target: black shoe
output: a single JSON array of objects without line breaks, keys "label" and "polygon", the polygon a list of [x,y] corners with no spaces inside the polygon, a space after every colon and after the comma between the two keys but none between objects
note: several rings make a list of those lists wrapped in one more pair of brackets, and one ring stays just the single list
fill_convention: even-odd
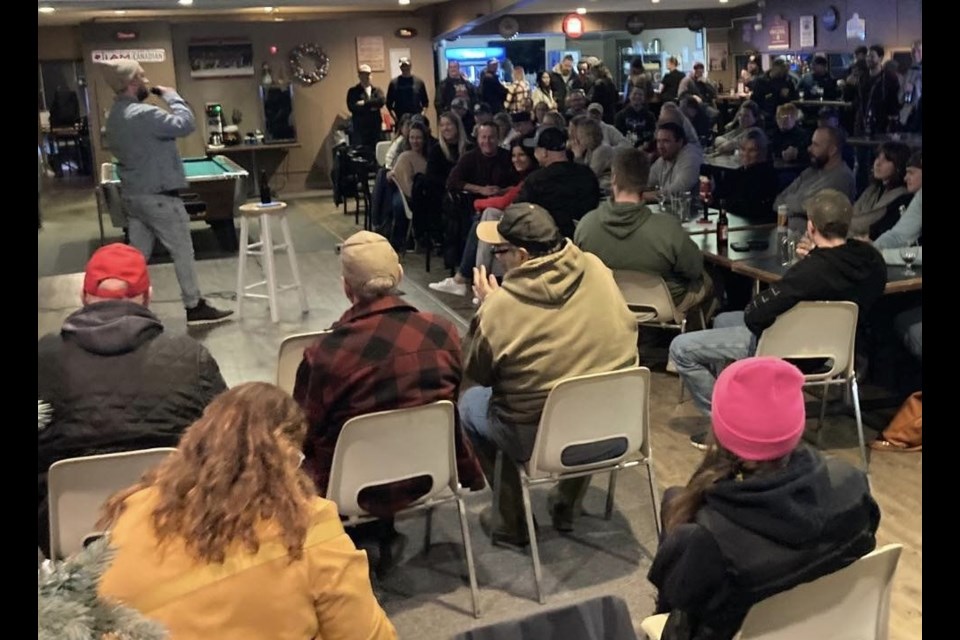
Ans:
[{"label": "black shoe", "polygon": [[708,440],[709,432],[702,432],[690,436],[690,441],[691,445],[701,450],[708,450]]},{"label": "black shoe", "polygon": [[378,577],[383,578],[396,566],[402,557],[407,543],[407,536],[395,532],[394,535],[379,541],[379,558],[375,568]]},{"label": "black shoe", "polygon": [[187,325],[192,326],[217,323],[225,321],[228,317],[232,315],[234,311],[225,311],[217,309],[207,304],[205,300],[201,298],[196,307],[186,309],[187,321]]},{"label": "black shoe", "polygon": [[574,521],[573,508],[569,505],[563,502],[558,495],[551,493],[548,497],[548,509],[551,515],[552,523],[555,530],[561,533],[571,533],[574,529],[573,525]]}]

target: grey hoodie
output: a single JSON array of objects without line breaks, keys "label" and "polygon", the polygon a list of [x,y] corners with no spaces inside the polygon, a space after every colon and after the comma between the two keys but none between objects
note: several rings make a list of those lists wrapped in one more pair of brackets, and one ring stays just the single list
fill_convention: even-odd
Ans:
[{"label": "grey hoodie", "polygon": [[703,275],[703,255],[674,216],[662,214],[654,214],[642,203],[615,203],[609,200],[601,202],[598,208],[584,216],[575,230],[574,241],[582,250],[595,254],[608,268],[645,272],[663,277],[675,302],[679,302],[689,290],[699,288]]}]

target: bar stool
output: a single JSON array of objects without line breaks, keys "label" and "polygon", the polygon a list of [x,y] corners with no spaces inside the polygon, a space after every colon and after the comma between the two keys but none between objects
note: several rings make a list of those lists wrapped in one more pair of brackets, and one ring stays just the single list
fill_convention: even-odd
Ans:
[{"label": "bar stool", "polygon": [[[305,314],[308,310],[305,292],[302,286],[294,249],[286,217],[286,202],[273,202],[265,205],[259,202],[248,202],[239,207],[241,218],[241,229],[237,292],[237,318],[242,317],[244,298],[268,299],[271,319],[274,323],[279,321],[277,301],[277,293],[291,289],[298,289],[301,313]],[[245,285],[245,269],[248,255],[263,256],[266,279],[249,285]],[[277,285],[274,255],[276,251],[285,251],[289,259],[293,280],[293,284]],[[273,244],[270,218],[279,219],[283,238],[283,244]],[[259,242],[249,243],[249,228],[250,220],[258,217],[261,237]],[[267,294],[250,293],[249,290],[266,284]]]}]

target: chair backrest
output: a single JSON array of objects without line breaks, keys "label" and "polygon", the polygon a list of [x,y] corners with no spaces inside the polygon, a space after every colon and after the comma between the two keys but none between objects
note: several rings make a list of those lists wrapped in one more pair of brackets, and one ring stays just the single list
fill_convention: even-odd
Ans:
[{"label": "chair backrest", "polygon": [[296,380],[296,374],[303,357],[304,350],[316,341],[317,337],[329,331],[319,331],[289,335],[283,339],[279,348],[276,379],[277,386],[292,395]]},{"label": "chair backrest", "polygon": [[451,401],[439,401],[422,406],[374,413],[354,417],[345,423],[337,440],[326,497],[337,503],[340,515],[350,517],[367,515],[357,502],[361,489],[421,476],[431,476],[432,489],[423,499],[428,500],[449,488],[456,491],[458,487],[454,434],[456,409]]},{"label": "chair backrest", "polygon": [[140,479],[143,473],[166,458],[175,448],[154,448],[148,449],[64,459],[54,463],[48,470],[49,521],[51,558],[61,559],[81,549],[84,538],[94,531],[102,504],[114,493],[132,485]]},{"label": "chair backrest", "polygon": [[375,151],[375,156],[377,164],[382,167],[385,166],[386,157],[392,143],[392,141],[380,141],[376,144]]},{"label": "chair backrest", "polygon": [[820,358],[831,359],[832,364],[829,371],[806,374],[807,380],[827,380],[840,376],[848,377],[852,375],[855,363],[854,354],[858,315],[858,305],[848,301],[803,301],[779,316],[773,324],[764,331],[758,342],[756,355],[798,360]]},{"label": "chair backrest", "polygon": [[627,303],[629,310],[635,314],[639,324],[674,325],[679,326],[683,319],[683,315],[677,311],[668,287],[661,276],[637,271],[623,270],[613,270],[614,279]]},{"label": "chair backrest", "polygon": [[864,556],[845,568],[771,597],[753,606],[746,616],[738,640],[806,640],[812,638],[829,638],[839,640],[886,640],[888,634],[889,608],[892,580],[902,549],[902,544],[889,544]]},{"label": "chair backrest", "polygon": [[[532,479],[553,474],[611,466],[639,452],[646,458],[650,457],[649,419],[650,371],[645,367],[632,367],[618,371],[572,377],[558,383],[550,392],[545,403],[528,468],[528,474]],[[614,439],[625,438],[627,442],[626,450],[620,456],[594,463],[572,466],[562,463],[562,453],[570,446]]]}]

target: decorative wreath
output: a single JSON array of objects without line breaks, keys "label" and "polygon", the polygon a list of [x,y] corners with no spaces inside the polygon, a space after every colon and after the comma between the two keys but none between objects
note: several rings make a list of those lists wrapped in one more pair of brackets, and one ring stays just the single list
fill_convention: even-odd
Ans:
[{"label": "decorative wreath", "polygon": [[[315,44],[307,43],[296,46],[289,54],[289,61],[293,78],[302,84],[309,86],[324,79],[328,73],[330,60],[321,47]],[[315,68],[311,71],[305,71],[302,63],[305,58],[312,59]]]}]

